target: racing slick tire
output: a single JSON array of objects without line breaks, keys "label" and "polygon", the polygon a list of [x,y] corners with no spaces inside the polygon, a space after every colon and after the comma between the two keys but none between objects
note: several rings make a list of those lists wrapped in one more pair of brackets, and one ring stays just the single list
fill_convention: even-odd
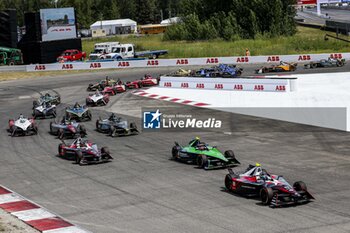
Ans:
[{"label": "racing slick tire", "polygon": [[67,145],[63,142],[59,144],[58,147],[58,155],[60,156],[64,156],[65,154],[65,149],[63,148]]},{"label": "racing slick tire", "polygon": [[172,151],[172,158],[173,160],[177,160],[179,157],[179,148],[177,146],[173,146]]},{"label": "racing slick tire", "polygon": [[227,158],[231,158],[235,159],[235,156],[233,151],[232,150],[228,150],[224,152],[224,156]]},{"label": "racing slick tire", "polygon": [[345,64],[341,61],[337,61],[336,64],[337,67],[341,67]]},{"label": "racing slick tire", "polygon": [[233,185],[232,176],[229,174],[228,173],[225,177],[225,186],[228,191],[232,191],[232,183]]},{"label": "racing slick tire", "polygon": [[59,129],[58,131],[58,135],[57,133],[59,139],[61,139],[61,141],[64,137],[64,130],[63,129]]},{"label": "racing slick tire", "polygon": [[79,129],[80,135],[81,137],[85,137],[87,134],[87,133],[86,129],[84,125],[79,125]]},{"label": "racing slick tire", "polygon": [[58,131],[55,132],[52,125],[53,123],[54,122],[50,122],[50,134],[52,134],[53,135],[58,133]]},{"label": "racing slick tire", "polygon": [[111,154],[110,156],[110,151],[108,147],[102,147],[101,150],[102,157],[103,155],[106,159],[107,156],[108,159],[112,159]]},{"label": "racing slick tire", "polygon": [[90,111],[88,111],[87,114],[87,120],[90,121],[92,120],[92,115]]},{"label": "racing slick tire", "polygon": [[300,191],[307,191],[307,187],[305,183],[301,181],[298,181],[294,183],[293,186],[294,189],[299,192]]},{"label": "racing slick tire", "polygon": [[88,86],[87,91],[92,91],[93,84],[90,83]]},{"label": "racing slick tire", "polygon": [[304,67],[306,69],[310,69],[311,67],[311,65],[309,64],[305,64]]},{"label": "racing slick tire", "polygon": [[37,100],[34,100],[33,103],[33,109],[35,109],[38,105],[39,107],[39,104]]},{"label": "racing slick tire", "polygon": [[311,66],[311,68],[317,68],[317,63],[312,63]]},{"label": "racing slick tire", "polygon": [[13,124],[10,128],[11,137],[14,137],[16,132],[16,126],[14,125]]},{"label": "racing slick tire", "polygon": [[138,88],[142,88],[143,86],[142,82],[140,80],[138,83]]},{"label": "racing slick tire", "polygon": [[205,168],[204,169],[208,166],[208,159],[206,155],[198,155],[197,161],[197,165],[201,168]]},{"label": "racing slick tire", "polygon": [[260,192],[260,196],[262,203],[262,204],[267,205],[269,205],[271,203],[274,193],[272,189],[273,188],[265,187],[263,188],[262,188]]},{"label": "racing slick tire", "polygon": [[131,122],[129,126],[129,127],[131,131],[131,132],[136,133],[138,133],[138,131],[136,123],[132,122]]},{"label": "racing slick tire", "polygon": [[38,133],[38,128],[35,124],[33,127],[33,135],[37,135]]},{"label": "racing slick tire", "polygon": [[76,151],[75,156],[75,160],[76,164],[77,164],[81,165],[81,161],[83,157],[83,155],[81,151]]},{"label": "racing slick tire", "polygon": [[111,126],[110,129],[109,134],[111,137],[115,137],[119,135],[118,134],[116,131],[117,131],[115,127],[113,126]]},{"label": "racing slick tire", "polygon": [[99,125],[100,121],[101,120],[96,120],[95,126],[96,124],[96,129],[99,133],[100,131],[100,123]]}]

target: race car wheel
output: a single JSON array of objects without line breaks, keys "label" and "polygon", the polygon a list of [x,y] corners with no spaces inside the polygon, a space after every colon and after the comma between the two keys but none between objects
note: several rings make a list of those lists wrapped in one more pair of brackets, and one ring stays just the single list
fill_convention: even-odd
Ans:
[{"label": "race car wheel", "polygon": [[61,97],[59,95],[57,98],[57,105],[61,103]]},{"label": "race car wheel", "polygon": [[88,121],[91,121],[92,119],[92,115],[90,111],[87,112],[87,117]]},{"label": "race car wheel", "polygon": [[272,189],[268,187],[265,187],[261,189],[260,193],[260,197],[263,204],[266,205],[270,204],[273,197],[274,193]]},{"label": "race car wheel", "polygon": [[101,121],[97,120],[96,121],[96,130],[99,131],[100,131],[100,126],[99,122]]},{"label": "race car wheel", "polygon": [[179,157],[179,150],[177,146],[173,146],[172,151],[172,158],[173,160],[177,160]]},{"label": "race car wheel", "polygon": [[317,68],[317,63],[312,63],[311,66],[311,68]]},{"label": "race car wheel", "polygon": [[87,133],[86,129],[84,125],[79,125],[79,129],[81,137],[85,137],[87,134]]},{"label": "race car wheel", "polygon": [[58,152],[59,156],[64,156],[65,155],[65,151],[64,147],[66,146],[65,143],[60,143],[58,147]]},{"label": "race car wheel", "polygon": [[62,140],[64,137],[64,130],[63,129],[59,129],[58,132],[58,138]]},{"label": "race car wheel", "polygon": [[307,191],[307,187],[305,183],[301,181],[298,181],[294,183],[293,186],[295,190],[299,192],[300,191]]},{"label": "race car wheel", "polygon": [[343,66],[345,64],[341,61],[337,61],[336,66],[339,67]]},{"label": "race car wheel", "polygon": [[143,86],[142,82],[140,80],[138,83],[138,88],[142,88]]},{"label": "race car wheel", "polygon": [[199,155],[197,159],[197,163],[200,168],[206,168],[208,165],[208,159],[206,155]]},{"label": "race car wheel", "polygon": [[93,84],[89,84],[87,90],[88,91],[92,91]]},{"label": "race car wheel", "polygon": [[107,147],[102,147],[101,150],[102,157],[103,155],[106,159],[106,157],[111,158],[109,148]]},{"label": "race car wheel", "polygon": [[33,126],[33,134],[36,135],[38,134],[38,127],[37,126]]},{"label": "race car wheel", "polygon": [[232,176],[229,174],[227,174],[225,178],[225,186],[228,191],[232,191],[232,183],[233,185]]},{"label": "race car wheel", "polygon": [[33,109],[37,107],[38,105],[39,107],[39,104],[37,100],[34,100],[33,103]]},{"label": "race car wheel", "polygon": [[13,125],[10,127],[11,137],[15,136],[16,128],[16,127],[17,126]]},{"label": "race car wheel", "polygon": [[129,129],[137,129],[137,127],[136,123],[132,122],[131,122],[129,127],[131,128]]},{"label": "race car wheel", "polygon": [[57,130],[55,133],[52,125],[53,123],[54,122],[50,122],[50,133],[53,134],[57,133]]},{"label": "race car wheel", "polygon": [[227,158],[235,158],[234,152],[232,150],[229,150],[225,151],[224,155],[226,159]]},{"label": "race car wheel", "polygon": [[109,133],[111,137],[115,137],[118,136],[116,131],[117,131],[115,127],[113,126],[110,127],[110,132]]},{"label": "race car wheel", "polygon": [[81,151],[76,151],[75,157],[76,163],[77,164],[79,164],[80,166],[81,162],[81,161],[83,157],[83,155]]}]

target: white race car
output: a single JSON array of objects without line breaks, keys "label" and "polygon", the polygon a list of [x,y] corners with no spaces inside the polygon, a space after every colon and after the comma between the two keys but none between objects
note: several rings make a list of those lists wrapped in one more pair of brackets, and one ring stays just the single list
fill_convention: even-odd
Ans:
[{"label": "white race car", "polygon": [[9,122],[9,128],[8,130],[11,134],[11,136],[26,135],[34,135],[38,133],[38,129],[35,123],[34,118],[26,118],[21,114],[19,118],[16,120],[10,119]]},{"label": "white race car", "polygon": [[89,106],[102,106],[106,105],[109,101],[109,96],[106,92],[106,94],[101,94],[101,93],[97,91],[95,94],[90,94],[86,99],[86,105]]}]

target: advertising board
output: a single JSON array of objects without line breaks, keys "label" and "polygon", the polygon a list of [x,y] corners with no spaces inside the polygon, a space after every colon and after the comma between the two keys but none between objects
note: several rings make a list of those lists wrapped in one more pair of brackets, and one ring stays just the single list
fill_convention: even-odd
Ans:
[{"label": "advertising board", "polygon": [[76,24],[74,8],[53,8],[51,9],[40,9],[41,30],[42,32],[42,41],[47,41],[67,39],[77,38]]}]

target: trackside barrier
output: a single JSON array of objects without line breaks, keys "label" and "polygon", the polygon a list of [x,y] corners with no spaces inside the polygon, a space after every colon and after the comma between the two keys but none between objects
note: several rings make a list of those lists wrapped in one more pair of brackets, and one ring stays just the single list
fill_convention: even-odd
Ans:
[{"label": "trackside barrier", "polygon": [[69,70],[93,70],[100,69],[123,68],[136,68],[159,67],[179,67],[199,65],[216,65],[221,63],[230,64],[244,64],[267,63],[279,63],[280,61],[291,62],[305,62],[314,61],[322,59],[326,59],[329,57],[350,59],[350,53],[334,53],[328,54],[311,54],[289,55],[256,56],[228,57],[217,57],[195,58],[169,59],[141,60],[122,61],[100,62],[83,62],[61,63],[26,65],[26,71],[46,71]]},{"label": "trackside barrier", "polygon": [[186,77],[179,77],[161,76],[160,81],[159,87],[166,88],[194,89],[205,90],[220,90],[243,91],[272,92],[287,92],[296,91],[297,87],[297,78],[292,77],[284,78],[266,78],[268,77],[261,78],[251,77],[243,78],[208,78]]}]

